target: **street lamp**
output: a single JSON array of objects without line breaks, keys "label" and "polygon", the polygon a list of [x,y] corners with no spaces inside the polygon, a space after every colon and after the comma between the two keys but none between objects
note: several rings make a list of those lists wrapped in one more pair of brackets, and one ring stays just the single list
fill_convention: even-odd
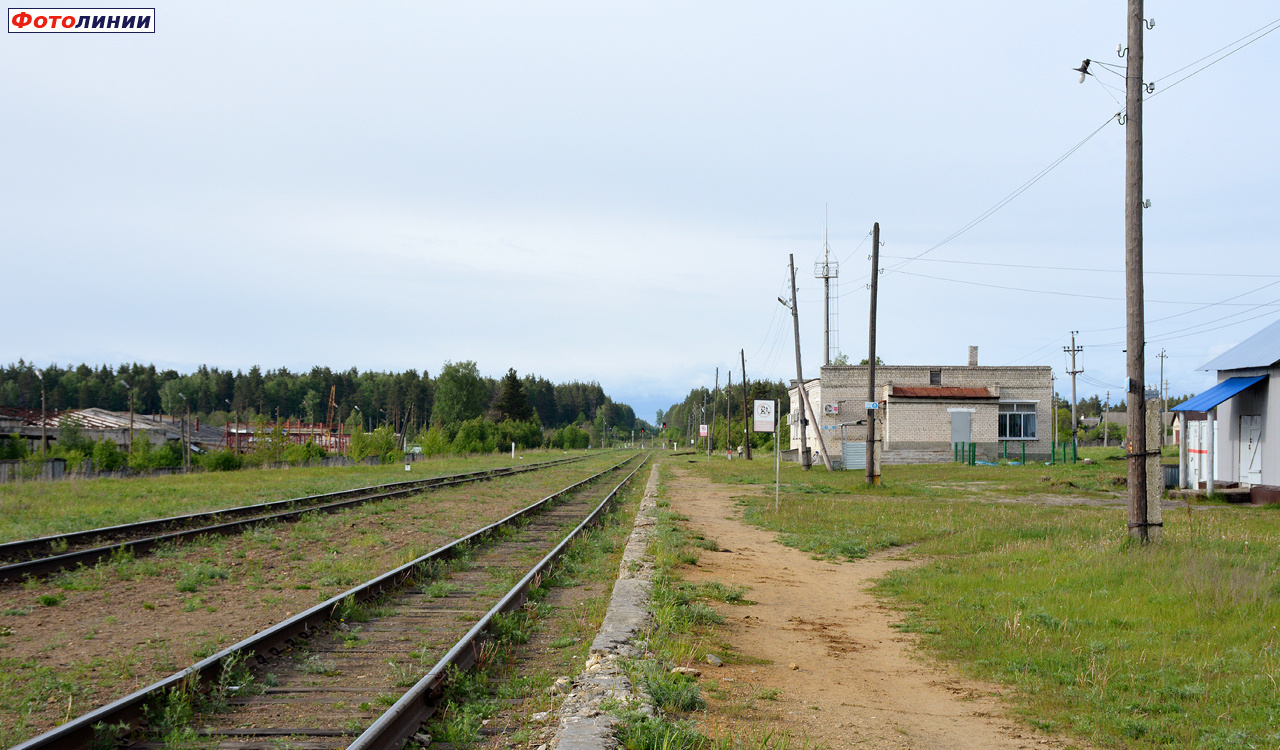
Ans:
[{"label": "street lamp", "polygon": [[133,433],[134,425],[134,398],[133,389],[127,381],[122,379],[118,381],[129,391],[129,436],[126,448],[126,452],[131,454],[132,445],[134,437]]},{"label": "street lamp", "polygon": [[362,430],[364,426],[363,419],[363,413],[359,406],[353,404],[353,408],[361,415],[360,420],[360,426]]},{"label": "street lamp", "polygon": [[190,415],[190,409],[189,402],[183,393],[179,392],[178,394],[183,401],[186,408],[186,416],[184,419],[182,427],[182,435],[184,442],[184,454],[183,459],[184,467],[184,471],[189,470],[190,446],[190,442],[188,434]]},{"label": "street lamp", "polygon": [[43,370],[36,368],[34,372],[41,384],[41,453],[42,457],[46,454],[47,448],[46,398],[45,382],[43,378]]}]

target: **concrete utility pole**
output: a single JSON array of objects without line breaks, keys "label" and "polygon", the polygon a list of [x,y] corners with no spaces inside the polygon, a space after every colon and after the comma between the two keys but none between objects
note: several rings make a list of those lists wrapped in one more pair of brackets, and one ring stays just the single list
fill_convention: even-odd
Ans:
[{"label": "concrete utility pole", "polygon": [[1145,87],[1143,80],[1143,33],[1144,29],[1143,0],[1129,0],[1127,8],[1126,133],[1126,171],[1125,220],[1127,382],[1128,474],[1129,535],[1146,543],[1151,537],[1148,511],[1146,459],[1145,344],[1143,265],[1143,186],[1142,99]]},{"label": "concrete utility pole", "polygon": [[1078,428],[1076,376],[1084,370],[1076,368],[1076,355],[1082,351],[1082,347],[1078,347],[1075,342],[1075,337],[1078,331],[1071,331],[1072,342],[1070,347],[1064,347],[1064,351],[1071,355],[1071,368],[1067,373],[1071,375],[1072,383],[1072,402],[1071,406],[1072,424],[1071,432],[1074,456],[1078,451]]},{"label": "concrete utility pole", "polygon": [[1166,393],[1164,377],[1164,362],[1167,356],[1166,350],[1162,348],[1158,356],[1160,360],[1160,379],[1159,383],[1160,395],[1160,420],[1159,439],[1158,443],[1161,449],[1165,446],[1165,433],[1164,420]]},{"label": "concrete utility pole", "polygon": [[875,424],[876,412],[875,405],[878,401],[875,391],[876,352],[877,303],[879,270],[878,265],[878,252],[880,244],[880,235],[879,224],[875,221],[873,228],[872,268],[870,288],[869,343],[868,369],[867,425],[865,459],[865,482],[874,485],[879,484],[879,475],[875,469]]},{"label": "concrete utility pole", "polygon": [[791,300],[789,306],[792,312],[795,343],[795,357],[797,372],[798,399],[800,400],[798,425],[799,429],[799,457],[802,469],[806,471],[810,470],[811,466],[810,456],[806,439],[806,412],[804,406],[806,396],[802,371],[798,310],[796,302],[796,291],[794,254],[790,254],[790,261]]},{"label": "concrete utility pole", "polygon": [[47,433],[46,426],[47,422],[46,411],[46,394],[45,383],[42,369],[33,370],[41,383],[41,445],[40,452],[43,458],[47,451]]},{"label": "concrete utility pole", "polygon": [[740,352],[742,367],[742,406],[744,418],[743,428],[744,434],[744,444],[745,456],[747,460],[752,460],[748,404],[748,397],[747,380],[745,370],[745,351],[743,348]]}]

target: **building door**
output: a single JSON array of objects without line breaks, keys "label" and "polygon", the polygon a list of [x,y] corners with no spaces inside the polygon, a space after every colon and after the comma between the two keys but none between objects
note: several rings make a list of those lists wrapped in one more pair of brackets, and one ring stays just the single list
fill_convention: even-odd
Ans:
[{"label": "building door", "polygon": [[1260,442],[1262,423],[1262,415],[1240,415],[1240,449],[1239,482],[1253,484],[1262,484]]},{"label": "building door", "polygon": [[950,411],[951,421],[951,441],[953,445],[957,443],[967,443],[971,441],[971,411]]}]

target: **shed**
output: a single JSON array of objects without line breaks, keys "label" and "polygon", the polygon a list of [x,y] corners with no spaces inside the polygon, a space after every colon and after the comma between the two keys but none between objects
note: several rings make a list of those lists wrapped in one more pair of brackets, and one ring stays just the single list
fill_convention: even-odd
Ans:
[{"label": "shed", "polygon": [[[1280,324],[1278,320],[1204,365],[1199,369],[1217,372],[1218,384],[1174,408],[1180,419],[1180,482],[1183,487],[1214,489],[1216,484],[1238,484],[1245,487],[1280,483],[1280,439],[1268,440],[1268,425],[1280,426],[1280,397],[1273,398],[1269,385],[1280,377]],[[1204,412],[1205,420],[1195,420],[1196,412]]]}]

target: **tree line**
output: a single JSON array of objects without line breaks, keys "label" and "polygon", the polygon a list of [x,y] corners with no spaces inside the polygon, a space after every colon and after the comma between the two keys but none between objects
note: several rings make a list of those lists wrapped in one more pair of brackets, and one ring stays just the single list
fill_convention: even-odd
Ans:
[{"label": "tree line", "polygon": [[[689,447],[691,439],[697,442],[700,424],[715,425],[713,447],[717,449],[735,448],[742,445],[744,434],[749,434],[753,448],[771,446],[771,435],[743,432],[743,392],[740,384],[713,390],[704,387],[692,389],[683,400],[657,415],[658,423],[666,422],[664,437],[675,440],[683,447]],[[776,413],[781,421],[782,445],[790,444],[785,415],[791,412],[787,387],[782,381],[752,381],[748,383],[746,396],[749,416],[752,402],[757,399],[776,400],[779,404]],[[726,423],[726,412],[731,416],[730,421]]]},{"label": "tree line", "polygon": [[449,425],[475,419],[537,421],[544,430],[598,421],[606,426],[629,430],[637,427],[633,408],[613,401],[598,383],[576,381],[555,383],[536,375],[518,376],[513,368],[501,379],[481,375],[474,361],[447,362],[435,378],[412,369],[403,372],[343,371],[318,366],[303,374],[284,368],[265,370],[256,365],[245,372],[202,365],[189,374],[142,364],[47,366],[38,375],[36,366],[21,360],[0,369],[0,406],[41,409],[42,375],[46,407],[50,413],[95,407],[113,411],[128,411],[131,395],[135,413],[180,415],[188,412],[215,426],[236,419],[248,422],[286,420],[355,423],[370,431],[383,424],[400,433],[415,433],[432,425]]}]

